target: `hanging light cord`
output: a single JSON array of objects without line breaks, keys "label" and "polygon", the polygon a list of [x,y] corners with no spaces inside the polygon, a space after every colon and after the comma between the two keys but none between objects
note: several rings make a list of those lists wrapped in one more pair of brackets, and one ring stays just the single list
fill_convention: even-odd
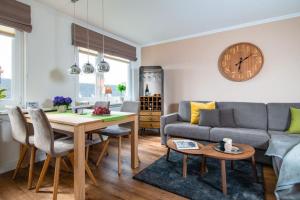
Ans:
[{"label": "hanging light cord", "polygon": [[88,64],[89,62],[89,56],[90,52],[89,43],[89,16],[88,12],[89,6],[89,0],[87,0],[87,28],[88,26],[87,31],[87,36],[88,46],[87,44],[88,48]]},{"label": "hanging light cord", "polygon": [[[103,32],[104,32],[104,0],[102,0],[102,24]],[[104,36],[105,38],[104,34],[104,33],[102,35],[102,47],[103,53],[102,57],[103,55],[102,60],[104,60],[104,50],[105,52],[104,47],[105,46],[104,43],[105,43]]]},{"label": "hanging light cord", "polygon": [[[73,43],[74,47],[74,56],[75,66],[77,62],[76,48],[75,41],[76,38],[75,35],[76,34],[75,27],[76,27],[74,23],[73,30],[73,37],[74,35],[73,39],[74,45]],[[76,1],[72,3],[74,3],[73,12],[73,19],[75,23],[75,18],[76,14],[75,16],[76,6],[76,2]]]}]

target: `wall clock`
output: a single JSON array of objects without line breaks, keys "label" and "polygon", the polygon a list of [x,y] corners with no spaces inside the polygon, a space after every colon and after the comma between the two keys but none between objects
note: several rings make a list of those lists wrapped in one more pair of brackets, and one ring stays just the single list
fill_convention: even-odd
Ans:
[{"label": "wall clock", "polygon": [[248,80],[252,78],[257,75],[260,71],[263,65],[264,59],[262,51],[255,45],[250,43],[240,43],[234,44],[225,49],[222,53],[219,58],[218,64],[219,66],[219,70],[224,77],[230,80],[239,82]]}]

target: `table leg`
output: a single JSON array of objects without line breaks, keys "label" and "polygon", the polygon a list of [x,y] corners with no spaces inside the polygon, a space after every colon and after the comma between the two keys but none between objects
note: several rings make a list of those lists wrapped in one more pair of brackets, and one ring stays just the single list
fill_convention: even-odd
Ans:
[{"label": "table leg", "polygon": [[138,156],[138,118],[137,114],[134,118],[132,129],[131,136],[131,167],[134,169],[138,167],[139,167]]},{"label": "table leg", "polygon": [[170,147],[169,149],[168,147],[167,152],[166,160],[169,161]]},{"label": "table leg", "polygon": [[255,158],[253,155],[251,159],[252,161],[252,165],[254,177],[255,181],[258,182],[257,172]]},{"label": "table leg", "polygon": [[76,126],[74,132],[74,199],[77,200],[84,200],[85,198],[85,135],[84,126]]},{"label": "table leg", "polygon": [[200,173],[202,177],[205,173],[206,171],[206,157],[204,156],[202,156],[201,166]]},{"label": "table leg", "polygon": [[187,174],[187,156],[185,153],[183,156],[183,177],[186,178]]},{"label": "table leg", "polygon": [[220,163],[221,161],[221,170],[222,186],[222,191],[224,195],[227,195],[227,190],[226,175],[226,164],[225,160],[221,160]]}]

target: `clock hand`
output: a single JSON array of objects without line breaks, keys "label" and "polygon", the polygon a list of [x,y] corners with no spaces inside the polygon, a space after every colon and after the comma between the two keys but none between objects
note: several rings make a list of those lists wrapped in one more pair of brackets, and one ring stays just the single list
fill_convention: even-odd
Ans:
[{"label": "clock hand", "polygon": [[241,62],[245,61],[246,60],[251,56],[253,55],[251,53],[250,55],[244,58]]},{"label": "clock hand", "polygon": [[236,65],[236,66],[241,64],[243,62],[243,58],[241,57],[240,56],[240,61],[234,65]]}]

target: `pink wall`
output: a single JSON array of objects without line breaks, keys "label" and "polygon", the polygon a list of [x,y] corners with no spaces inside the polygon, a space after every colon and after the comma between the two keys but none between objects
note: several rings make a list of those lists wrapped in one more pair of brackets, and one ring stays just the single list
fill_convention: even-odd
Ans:
[{"label": "pink wall", "polygon": [[[230,31],[168,43],[152,46],[142,48],[142,65],[161,65],[165,71],[165,112],[171,112],[176,110],[176,104],[182,100],[204,100],[227,101],[269,102],[300,102],[300,17],[297,18],[281,21]],[[261,71],[257,76],[250,80],[245,82],[233,82],[226,79],[218,72],[218,58],[222,51],[228,46],[238,42],[250,42],[255,44],[260,47],[264,55],[265,62]]]}]

